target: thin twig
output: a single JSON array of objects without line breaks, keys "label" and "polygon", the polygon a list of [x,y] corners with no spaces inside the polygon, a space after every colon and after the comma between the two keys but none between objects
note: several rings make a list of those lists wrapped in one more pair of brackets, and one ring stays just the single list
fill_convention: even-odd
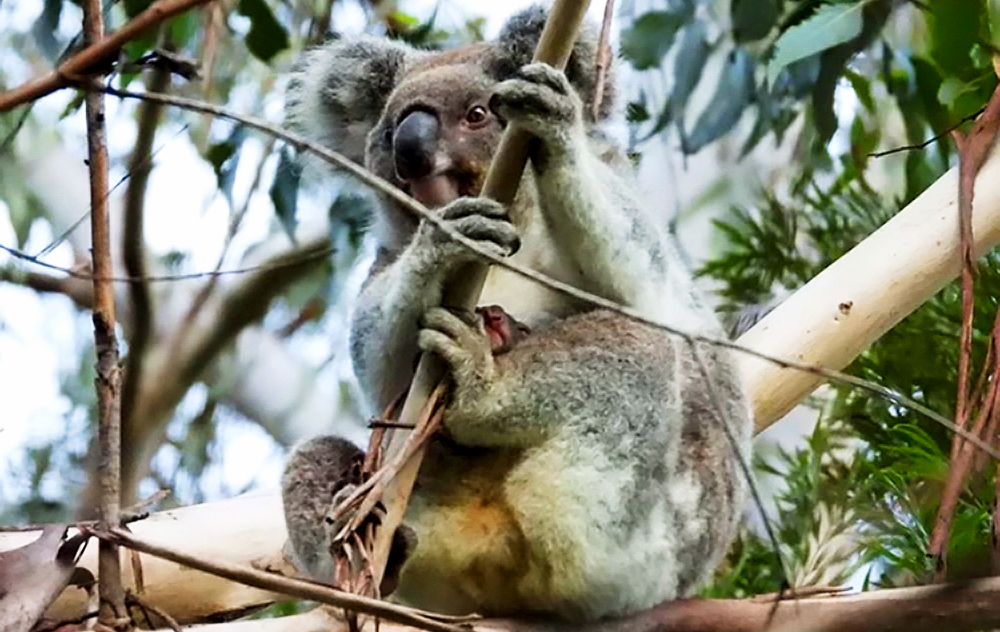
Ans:
[{"label": "thin twig", "polygon": [[[968,441],[996,460],[1000,460],[1000,451],[956,425],[949,419],[924,405],[874,382],[839,371],[770,355],[741,345],[726,339],[686,332],[651,319],[635,310],[590,293],[504,258],[494,255],[457,231],[418,201],[344,156],[302,136],[255,117],[241,114],[224,107],[174,96],[137,93],[104,87],[95,87],[107,93],[124,98],[150,99],[197,112],[208,113],[244,124],[252,128],[281,138],[299,149],[307,151],[346,171],[358,180],[390,198],[490,264],[503,268],[559,293],[600,308],[608,310],[683,338],[721,347],[765,361],[780,367],[818,376],[832,382],[852,386],[886,399],[928,418]],[[197,276],[204,276],[213,273],[202,273]]]},{"label": "thin twig", "polygon": [[152,629],[153,624],[148,615],[149,611],[161,618],[162,621],[175,632],[182,632],[182,629],[178,622],[168,613],[162,609],[144,599],[141,595],[131,590],[126,590],[126,603],[133,603],[137,605],[147,612],[146,619]]},{"label": "thin twig", "polygon": [[136,283],[173,282],[221,276],[238,275],[297,266],[312,260],[324,258],[334,253],[335,249],[331,246],[307,253],[300,257],[264,264],[226,270],[197,272],[169,275],[156,275],[137,278],[126,276],[100,276],[44,262],[33,256],[16,249],[0,244],[0,249],[18,259],[52,270],[62,272],[73,278],[94,281],[105,281],[113,283]]},{"label": "thin twig", "polygon": [[879,158],[898,153],[909,151],[915,151],[923,149],[935,142],[949,136],[967,122],[975,119],[986,110],[986,105],[982,108],[964,117],[954,125],[941,133],[934,136],[918,144],[908,145],[902,146],[887,150],[866,154],[870,158]]},{"label": "thin twig", "polygon": [[[959,178],[958,205],[960,240],[962,306],[962,325],[959,344],[958,380],[956,402],[955,426],[965,430],[970,413],[969,388],[969,373],[971,361],[974,307],[974,282],[975,260],[973,253],[972,212],[976,179],[992,149],[1000,127],[1000,86],[998,86],[967,137],[957,130],[953,134],[959,153]],[[951,451],[949,473],[935,520],[928,546],[928,554],[934,558],[936,578],[940,581],[947,576],[947,545],[957,503],[975,456],[963,441],[964,435],[954,436]],[[993,380],[983,401],[971,434],[979,439],[1000,395],[1000,358],[993,357]],[[1000,338],[1000,311],[998,311],[993,331],[993,344]]]},{"label": "thin twig", "polygon": [[334,589],[320,583],[290,578],[219,560],[206,560],[147,541],[121,529],[113,529],[109,531],[91,530],[91,534],[100,539],[207,573],[257,588],[377,616],[389,621],[400,623],[435,632],[469,632],[461,627],[440,622],[431,617],[435,615],[412,608],[355,595]]},{"label": "thin twig", "polygon": [[6,112],[20,105],[34,101],[59,89],[71,86],[100,66],[116,57],[123,45],[143,35],[151,28],[176,15],[211,0],[157,0],[144,11],[111,35],[94,41],[50,73],[32,80],[14,89],[0,95],[0,112]]},{"label": "thin twig", "polygon": [[592,112],[593,120],[599,120],[604,98],[607,73],[611,60],[611,48],[609,43],[611,27],[614,11],[614,0],[606,0],[605,7],[596,56],[596,76]]}]

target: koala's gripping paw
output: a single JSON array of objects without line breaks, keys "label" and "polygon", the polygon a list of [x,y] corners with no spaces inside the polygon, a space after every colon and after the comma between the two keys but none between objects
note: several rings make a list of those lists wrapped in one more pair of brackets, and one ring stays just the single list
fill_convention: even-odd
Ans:
[{"label": "koala's gripping paw", "polygon": [[421,322],[421,330],[418,337],[418,344],[422,351],[438,354],[448,365],[459,390],[472,389],[479,380],[488,379],[493,363],[489,339],[479,327],[480,318],[470,313],[468,322],[443,307],[428,309]]},{"label": "koala's gripping paw", "polygon": [[351,519],[354,514],[350,511],[344,512],[342,516],[334,517],[334,511],[357,490],[358,485],[352,483],[348,483],[335,493],[330,504],[329,510],[324,517],[324,525],[326,530],[328,543],[332,543],[343,528]]},{"label": "koala's gripping paw", "polygon": [[[520,240],[507,212],[501,204],[486,198],[463,197],[452,202],[438,211],[438,216],[453,229],[474,242],[484,250],[498,257],[511,256],[520,246]],[[476,260],[478,255],[449,237],[444,232],[429,224],[424,224],[421,229],[434,246],[438,248],[444,258],[456,262],[466,262]]]},{"label": "koala's gripping paw", "polygon": [[534,63],[522,67],[515,77],[497,85],[489,103],[490,108],[502,119],[521,126],[547,143],[561,143],[566,141],[569,131],[582,123],[582,102],[563,72],[545,63]]}]

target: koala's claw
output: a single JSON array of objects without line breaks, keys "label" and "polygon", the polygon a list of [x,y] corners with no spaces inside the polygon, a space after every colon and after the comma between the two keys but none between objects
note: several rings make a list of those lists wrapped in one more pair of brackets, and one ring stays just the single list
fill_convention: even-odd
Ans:
[{"label": "koala's claw", "polygon": [[557,93],[564,95],[568,95],[573,92],[573,88],[564,72],[559,70],[548,64],[544,63],[533,63],[522,67],[517,72],[518,77],[530,82],[546,85]]},{"label": "koala's claw", "polygon": [[514,77],[497,85],[488,105],[501,119],[520,125],[536,136],[551,143],[563,137],[567,128],[582,124],[582,103],[563,72],[545,64],[537,63],[522,67]]},{"label": "koala's claw", "polygon": [[331,543],[337,535],[352,517],[352,513],[348,511],[335,520],[332,513],[357,490],[358,485],[352,483],[348,483],[335,493],[331,502],[329,511],[324,517],[324,523],[326,527],[329,540]]},{"label": "koala's claw", "polygon": [[480,197],[462,197],[443,207],[440,212],[440,217],[445,220],[456,219],[472,215],[510,220],[507,211],[502,204],[491,199]]}]

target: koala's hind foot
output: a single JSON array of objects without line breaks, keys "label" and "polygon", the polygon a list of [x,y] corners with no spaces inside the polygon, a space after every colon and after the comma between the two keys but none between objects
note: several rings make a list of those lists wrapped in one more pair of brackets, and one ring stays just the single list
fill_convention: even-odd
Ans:
[{"label": "koala's hind foot", "polygon": [[448,365],[457,388],[460,392],[473,387],[480,381],[489,379],[493,369],[493,359],[490,340],[482,328],[480,316],[469,313],[466,320],[445,308],[430,308],[424,315],[421,322],[422,328],[418,337],[418,344],[422,351],[438,354]]}]

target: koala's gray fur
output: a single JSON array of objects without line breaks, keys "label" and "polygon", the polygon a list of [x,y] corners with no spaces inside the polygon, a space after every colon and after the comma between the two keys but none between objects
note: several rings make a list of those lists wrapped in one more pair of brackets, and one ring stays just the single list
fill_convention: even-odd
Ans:
[{"label": "koala's gray fur", "polygon": [[[419,348],[443,355],[455,378],[454,399],[444,418],[449,434],[428,451],[406,519],[417,543],[402,569],[397,597],[419,606],[455,613],[515,614],[535,611],[577,620],[628,613],[692,591],[713,570],[731,538],[746,495],[733,448],[725,441],[724,422],[746,456],[751,426],[748,407],[725,351],[703,348],[725,415],[719,420],[687,343],[654,329],[582,305],[506,271],[491,269],[481,303],[500,305],[534,331],[508,353],[494,359],[482,334],[439,308],[444,285],[476,257],[386,199],[378,219],[379,253],[353,318],[351,351],[356,374],[374,409],[381,410],[408,385]],[[590,31],[581,36],[565,73],[529,61],[545,17],[536,7],[513,18],[497,41],[442,53],[429,53],[370,38],[337,42],[309,54],[296,79],[291,116],[336,150],[365,159],[366,167],[422,200],[457,230],[489,250],[568,283],[632,307],[651,318],[690,331],[719,333],[720,327],[663,230],[638,201],[625,161],[602,139],[585,103],[593,89],[596,40]],[[517,197],[509,208],[475,197],[505,124],[520,125],[538,138]],[[420,158],[430,167],[409,180],[400,175],[402,128],[414,112],[433,114],[433,140]],[[289,519],[290,540],[300,561],[313,558],[314,536],[301,536]],[[285,482],[298,480],[290,465]],[[329,498],[327,483],[318,495]]]}]

